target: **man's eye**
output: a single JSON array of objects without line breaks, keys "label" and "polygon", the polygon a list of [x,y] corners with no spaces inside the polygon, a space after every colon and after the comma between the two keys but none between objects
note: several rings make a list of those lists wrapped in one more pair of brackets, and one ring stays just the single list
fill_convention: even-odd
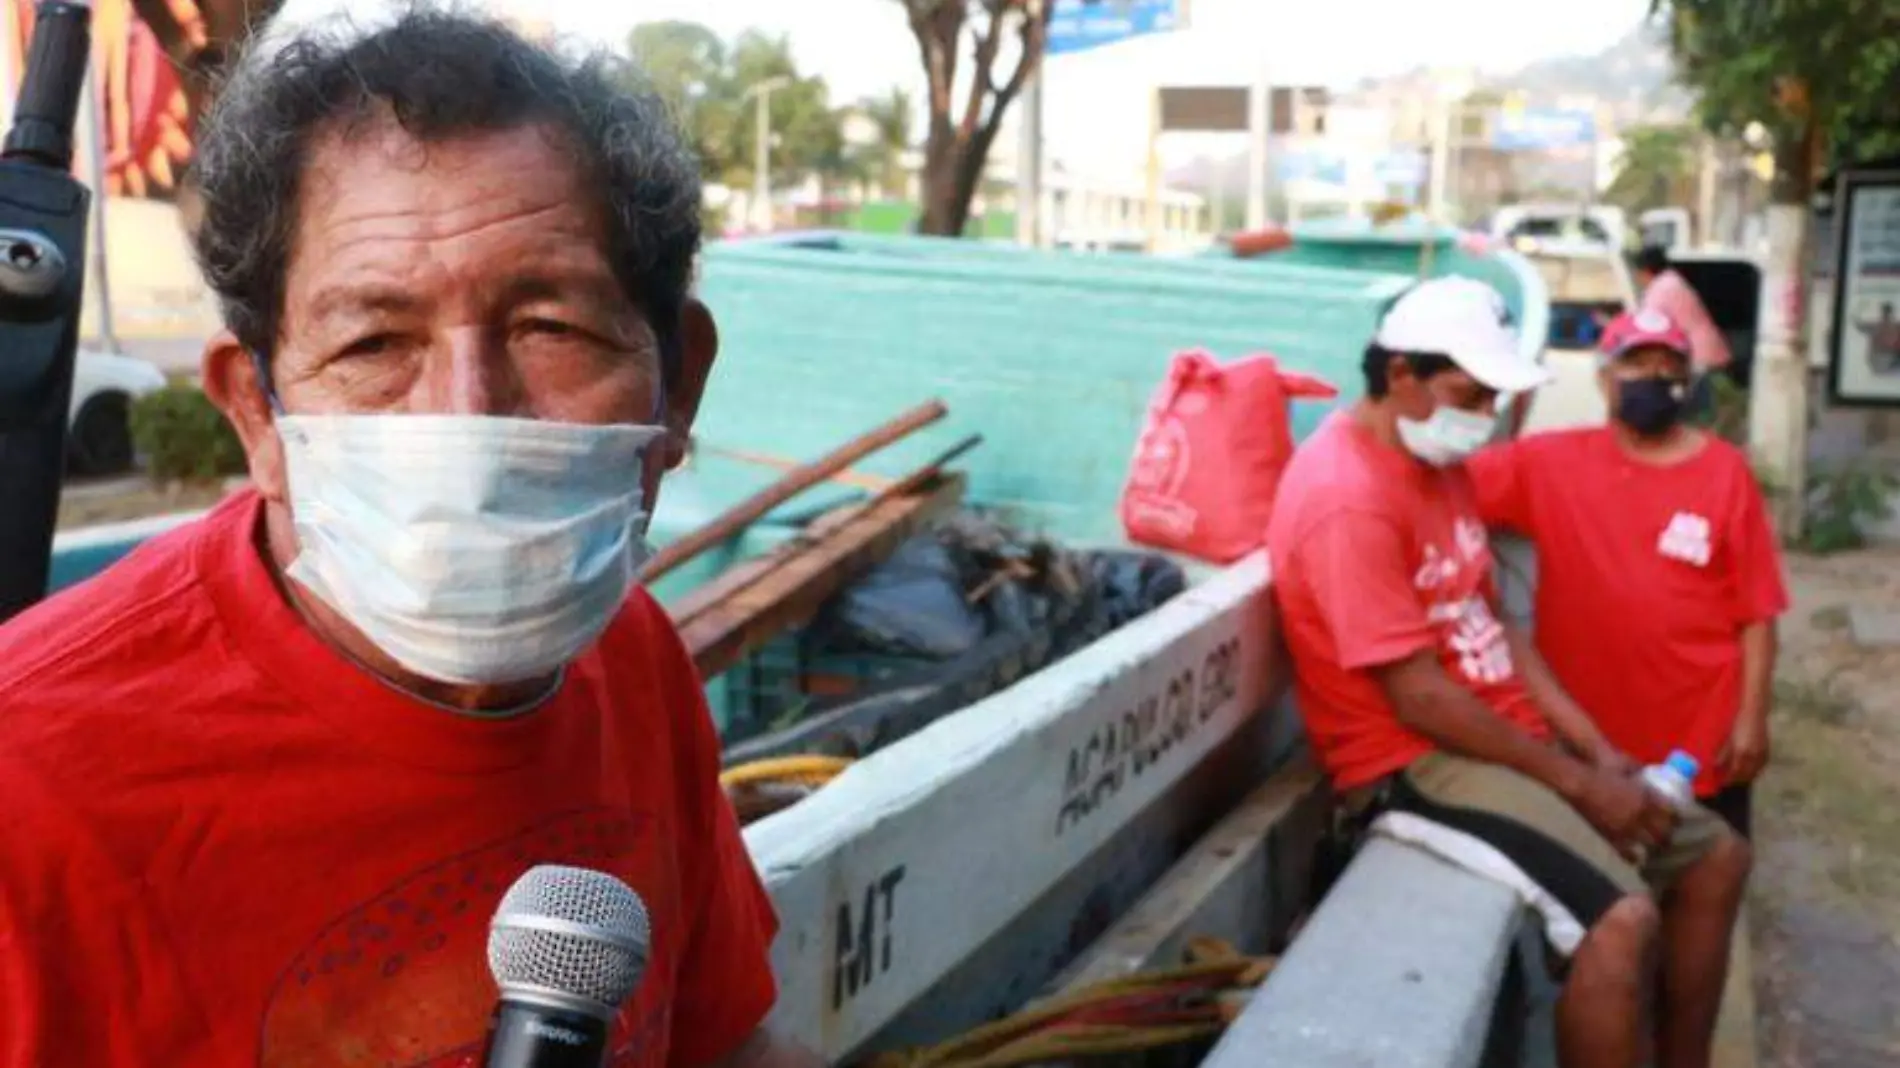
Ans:
[{"label": "man's eye", "polygon": [[372,356],[387,353],[396,346],[398,340],[395,334],[382,333],[369,335],[354,341],[344,347],[341,354],[345,356]]},{"label": "man's eye", "polygon": [[525,331],[540,334],[555,336],[578,336],[584,333],[576,326],[555,320],[537,318],[524,321],[521,328]]}]

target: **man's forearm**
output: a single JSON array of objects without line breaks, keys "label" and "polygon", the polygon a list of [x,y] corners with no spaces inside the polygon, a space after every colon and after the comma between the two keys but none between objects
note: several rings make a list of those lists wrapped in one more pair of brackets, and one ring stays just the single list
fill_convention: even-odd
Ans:
[{"label": "man's forearm", "polygon": [[1537,650],[1529,634],[1517,626],[1507,626],[1507,634],[1516,668],[1534,702],[1560,738],[1581,754],[1594,755],[1607,743],[1598,727],[1585,711],[1568,694]]},{"label": "man's forearm", "polygon": [[1765,721],[1771,700],[1774,667],[1778,654],[1778,637],[1774,621],[1770,620],[1751,624],[1742,630],[1743,669],[1742,694],[1739,715]]},{"label": "man's forearm", "polygon": [[1388,689],[1401,722],[1450,753],[1508,767],[1542,783],[1566,798],[1574,797],[1588,777],[1588,768],[1556,747],[1542,743],[1498,715],[1472,693],[1440,674],[1437,682],[1410,687]]}]

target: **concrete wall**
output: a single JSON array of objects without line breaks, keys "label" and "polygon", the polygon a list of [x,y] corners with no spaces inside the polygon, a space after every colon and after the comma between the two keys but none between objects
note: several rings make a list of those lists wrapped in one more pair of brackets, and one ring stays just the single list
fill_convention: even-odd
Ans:
[{"label": "concrete wall", "polygon": [[1549,983],[1536,934],[1514,892],[1400,843],[1376,838],[1364,848],[1282,958],[1277,969],[1203,1063],[1203,1068],[1250,1068],[1293,1064],[1305,1068],[1542,1068],[1555,1064],[1550,1028],[1555,989]]}]

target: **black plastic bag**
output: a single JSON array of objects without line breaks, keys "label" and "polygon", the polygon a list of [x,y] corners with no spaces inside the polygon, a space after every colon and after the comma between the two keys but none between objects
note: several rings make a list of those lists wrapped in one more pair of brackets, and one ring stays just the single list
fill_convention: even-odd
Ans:
[{"label": "black plastic bag", "polygon": [[842,631],[843,645],[882,653],[938,660],[953,658],[974,648],[985,637],[985,621],[967,604],[959,571],[947,550],[934,538],[926,536],[907,540],[887,561],[839,595],[833,606],[833,621]]}]

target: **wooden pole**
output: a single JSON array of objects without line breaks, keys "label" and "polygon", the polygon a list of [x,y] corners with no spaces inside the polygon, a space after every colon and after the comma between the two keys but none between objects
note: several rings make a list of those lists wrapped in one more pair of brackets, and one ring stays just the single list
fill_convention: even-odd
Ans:
[{"label": "wooden pole", "polygon": [[858,519],[897,499],[918,495],[944,479],[946,465],[983,442],[980,435],[971,435],[954,445],[929,463],[856,505],[843,505],[820,517],[793,539],[766,556],[741,562],[688,594],[670,613],[676,625],[682,627],[699,616],[755,585],[798,554],[817,545]]},{"label": "wooden pole", "polygon": [[641,582],[651,582],[731,538],[793,496],[841,472],[864,457],[942,418],[948,411],[941,401],[932,400],[841,446],[825,456],[793,470],[764,489],[737,504],[687,536],[662,548],[647,561],[640,573]]},{"label": "wooden pole", "polygon": [[[730,449],[714,445],[695,443],[689,454],[694,455],[702,454],[756,465],[787,473],[798,470],[803,465],[800,460],[768,454]],[[847,468],[827,477],[825,481],[875,492],[883,489],[898,481],[893,478],[854,470]]]}]

